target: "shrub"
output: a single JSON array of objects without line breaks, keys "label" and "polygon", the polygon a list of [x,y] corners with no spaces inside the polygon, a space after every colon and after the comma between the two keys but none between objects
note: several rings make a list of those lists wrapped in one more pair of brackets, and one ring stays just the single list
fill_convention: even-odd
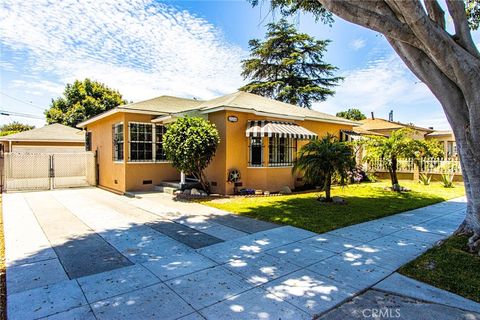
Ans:
[{"label": "shrub", "polygon": [[219,142],[219,134],[214,124],[202,118],[190,117],[184,117],[177,120],[169,126],[163,138],[163,145],[168,160],[172,161],[172,166],[179,170],[192,175],[197,178],[206,192],[209,192],[209,185],[205,176],[204,171],[213,158]]},{"label": "shrub", "polygon": [[431,174],[430,176],[426,174],[422,173],[420,173],[419,178],[419,182],[423,183],[423,185],[429,185],[431,180]]},{"label": "shrub", "polygon": [[446,188],[452,188],[454,187],[453,183],[454,175],[452,174],[442,174],[441,177],[441,181],[442,185]]}]

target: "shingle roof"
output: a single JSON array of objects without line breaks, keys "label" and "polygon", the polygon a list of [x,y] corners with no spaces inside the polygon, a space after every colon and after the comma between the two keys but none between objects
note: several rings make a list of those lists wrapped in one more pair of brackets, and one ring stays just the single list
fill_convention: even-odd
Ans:
[{"label": "shingle roof", "polygon": [[163,96],[139,102],[123,105],[87,120],[79,124],[78,127],[83,127],[92,122],[119,111],[128,112],[146,112],[161,116],[174,114],[194,110],[206,113],[215,111],[219,108],[229,108],[242,109],[247,112],[267,114],[272,117],[281,117],[293,119],[306,119],[338,123],[352,125],[359,125],[357,121],[352,121],[317,111],[308,109],[285,103],[253,94],[239,91],[234,93],[210,100],[205,101],[167,96]]},{"label": "shingle roof", "polygon": [[84,134],[82,130],[80,130],[60,124],[51,124],[43,127],[30,130],[9,135],[1,137],[0,141],[46,141],[69,142],[84,142],[85,140]]},{"label": "shingle roof", "polygon": [[314,110],[303,108],[290,104],[253,94],[240,91],[211,100],[206,101],[199,106],[199,110],[206,112],[222,107],[228,107],[242,109],[248,111],[266,113],[270,114],[273,116],[277,115],[282,116],[295,118],[300,117],[315,120],[321,120],[354,125],[358,125],[358,122],[348,120]]},{"label": "shingle roof", "polygon": [[380,136],[384,136],[386,135],[373,131],[366,130],[363,126],[357,126],[359,127],[354,127],[353,130],[354,132],[359,134],[362,135],[371,135]]},{"label": "shingle roof", "polygon": [[430,132],[434,131],[431,129],[420,127],[410,124],[406,124],[398,122],[390,121],[384,119],[378,118],[374,118],[376,119],[364,119],[359,122],[363,123],[361,127],[366,130],[394,130],[403,128],[408,127],[417,130],[429,132]]},{"label": "shingle roof", "polygon": [[147,100],[120,106],[117,108],[122,109],[137,111],[149,111],[161,113],[175,113],[182,112],[198,108],[198,106],[205,101],[184,98],[180,98],[171,96],[162,96]]},{"label": "shingle roof", "polygon": [[453,131],[449,130],[437,130],[432,132],[428,134],[426,135],[428,136],[440,136],[449,135],[453,135]]}]

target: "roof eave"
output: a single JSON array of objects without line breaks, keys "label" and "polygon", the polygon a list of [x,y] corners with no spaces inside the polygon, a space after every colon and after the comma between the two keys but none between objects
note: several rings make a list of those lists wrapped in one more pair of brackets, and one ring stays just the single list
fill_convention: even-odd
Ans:
[{"label": "roof eave", "polygon": [[115,108],[102,113],[98,115],[88,119],[76,125],[77,128],[85,128],[87,125],[107,117],[120,112],[123,113],[136,113],[140,114],[159,115],[164,115],[169,113],[163,112],[146,110],[132,109],[120,107]]},{"label": "roof eave", "polygon": [[362,124],[357,122],[348,120],[320,118],[310,117],[294,116],[282,114],[270,113],[258,111],[254,109],[249,109],[234,107],[225,106],[217,107],[205,110],[200,110],[201,113],[204,114],[212,113],[222,111],[233,111],[245,113],[252,113],[259,116],[265,116],[277,118],[282,118],[286,119],[303,121],[307,120],[314,121],[341,124],[356,126],[360,126]]}]

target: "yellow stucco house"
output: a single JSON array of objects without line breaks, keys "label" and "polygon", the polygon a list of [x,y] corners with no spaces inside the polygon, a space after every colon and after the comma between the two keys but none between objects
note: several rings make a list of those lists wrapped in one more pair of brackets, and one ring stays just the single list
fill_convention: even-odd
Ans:
[{"label": "yellow stucco house", "polygon": [[291,169],[297,150],[311,138],[329,133],[339,136],[342,130],[352,130],[358,123],[320,112],[299,107],[245,92],[237,92],[232,94],[206,101],[165,96],[120,106],[80,123],[78,127],[86,130],[87,144],[92,150],[97,152],[99,185],[112,191],[123,192],[142,190],[150,190],[164,181],[179,181],[180,173],[166,160],[162,145],[162,136],[168,124],[185,115],[204,117],[217,126],[220,136],[220,142],[215,157],[205,172],[213,192],[223,194],[233,194],[234,184],[227,181],[229,172],[234,169],[240,170],[241,180],[237,186],[275,192],[286,186],[293,187],[302,184],[301,177],[293,176]]}]

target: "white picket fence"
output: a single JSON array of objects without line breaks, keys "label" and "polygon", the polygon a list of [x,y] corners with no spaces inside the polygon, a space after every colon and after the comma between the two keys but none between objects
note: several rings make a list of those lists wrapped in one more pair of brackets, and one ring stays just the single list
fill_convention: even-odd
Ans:
[{"label": "white picket fence", "polygon": [[[397,172],[403,172],[410,173],[414,172],[417,166],[420,173],[435,174],[461,174],[460,160],[454,159],[432,158],[423,158],[415,160],[415,159],[410,158],[408,159],[397,159]],[[390,159],[377,159],[372,159],[365,163],[366,171],[371,172],[388,172],[388,168],[390,164]]]}]

